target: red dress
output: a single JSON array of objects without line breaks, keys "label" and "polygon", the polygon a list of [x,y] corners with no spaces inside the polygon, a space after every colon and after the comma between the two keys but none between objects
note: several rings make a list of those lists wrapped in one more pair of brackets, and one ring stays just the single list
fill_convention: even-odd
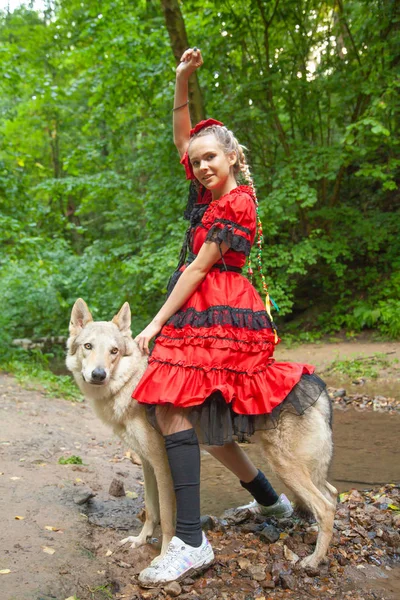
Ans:
[{"label": "red dress", "polygon": [[[249,427],[248,419],[238,419],[239,415],[271,415],[282,403],[305,375],[311,376],[315,367],[306,364],[277,362],[273,359],[275,336],[262,299],[254,287],[240,271],[244,266],[256,233],[256,211],[251,187],[239,186],[206,206],[196,204],[197,211],[206,208],[201,220],[190,229],[190,252],[196,256],[203,243],[228,243],[229,249],[213,267],[189,299],[167,322],[156,339],[147,369],[132,395],[138,401],[152,406],[169,403],[182,408],[196,407],[195,414],[199,417],[199,406],[207,405],[208,419],[216,419],[215,407],[210,407],[210,403],[217,403],[219,413],[229,407],[230,432],[219,444],[230,440],[232,435],[239,432],[233,422],[241,423],[240,433],[251,433],[262,425],[260,419]],[[306,387],[306,401],[299,402],[298,394],[292,394],[291,409],[299,414],[316,401],[325,384],[313,375],[310,381],[304,380],[300,396]]]}]

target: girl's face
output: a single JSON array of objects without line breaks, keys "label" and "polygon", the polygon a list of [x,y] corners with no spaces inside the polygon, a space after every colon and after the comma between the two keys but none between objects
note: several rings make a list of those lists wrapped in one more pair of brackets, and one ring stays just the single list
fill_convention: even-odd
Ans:
[{"label": "girl's face", "polygon": [[236,152],[226,155],[214,135],[210,134],[202,137],[197,138],[190,143],[189,150],[189,156],[195,176],[201,184],[212,192],[213,198],[217,198],[221,195],[228,192],[237,185],[232,168],[236,161]]}]

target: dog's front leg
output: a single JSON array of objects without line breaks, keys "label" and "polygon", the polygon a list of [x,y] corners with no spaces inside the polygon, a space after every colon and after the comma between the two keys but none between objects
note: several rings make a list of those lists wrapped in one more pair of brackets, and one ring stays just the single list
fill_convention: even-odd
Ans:
[{"label": "dog's front leg", "polygon": [[175,494],[169,465],[166,453],[164,450],[158,457],[154,464],[155,475],[157,480],[159,500],[160,512],[160,518],[162,534],[162,546],[160,556],[162,556],[166,551],[170,541],[175,534],[176,520],[176,507]]},{"label": "dog's front leg", "polygon": [[130,543],[132,548],[137,548],[147,543],[147,542],[153,535],[154,531],[160,520],[160,513],[158,491],[157,484],[153,468],[147,460],[141,457],[143,470],[145,497],[145,505],[146,519],[142,529],[138,536],[130,536],[124,539],[120,543],[120,545]]}]

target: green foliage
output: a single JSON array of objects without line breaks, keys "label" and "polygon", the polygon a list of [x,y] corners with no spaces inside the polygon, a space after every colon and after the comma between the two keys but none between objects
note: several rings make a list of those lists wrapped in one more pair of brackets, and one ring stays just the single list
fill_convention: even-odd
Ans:
[{"label": "green foliage", "polygon": [[[113,0],[95,1],[61,0],[40,13],[25,7],[0,14],[0,249],[0,355],[5,361],[13,338],[66,334],[70,311],[77,296],[85,298],[96,318],[110,319],[127,299],[133,311],[133,332],[138,332],[161,306],[169,277],[175,267],[186,224],[182,218],[188,190],[172,139],[171,115],[175,63],[160,3]],[[281,308],[277,320],[282,332],[298,332],[300,326],[308,340],[316,340],[313,328],[329,334],[344,329],[351,334],[368,328],[392,338],[400,337],[399,229],[399,93],[397,37],[398,19],[394,3],[350,1],[344,3],[281,0],[274,13],[271,2],[190,0],[180,3],[190,43],[201,46],[206,62],[199,74],[207,114],[227,123],[246,146],[256,184],[265,236],[263,258],[272,296]]]},{"label": "green foliage", "polygon": [[359,296],[351,298],[350,291],[340,300],[333,316],[323,313],[319,315],[318,321],[325,332],[333,332],[341,329],[345,329],[351,332],[359,332],[364,329],[376,329],[387,338],[396,339],[400,337],[400,275],[398,270],[386,278],[374,269],[370,274],[371,280],[370,288]]},{"label": "green foliage", "polygon": [[71,456],[66,458],[62,457],[59,458],[58,463],[59,464],[64,465],[75,464],[82,465],[83,463],[82,459],[80,457],[75,455],[71,455]]},{"label": "green foliage", "polygon": [[377,378],[381,369],[389,368],[394,364],[398,362],[397,359],[392,360],[382,353],[377,353],[370,357],[365,357],[343,360],[337,359],[327,368],[325,372],[333,372],[338,373],[341,375],[346,375],[351,378],[357,378],[361,377],[370,378]]},{"label": "green foliage", "polygon": [[55,355],[49,354],[45,354],[37,350],[33,350],[28,352],[21,349],[7,348],[2,344],[0,347],[0,370],[13,374],[17,380],[24,388],[44,391],[47,396],[61,398],[72,401],[82,402],[83,398],[76,385],[70,376],[64,375],[56,375],[50,371],[50,364]]},{"label": "green foliage", "polygon": [[315,330],[315,331],[312,330],[308,331],[302,331],[295,333],[285,333],[283,337],[283,342],[285,347],[289,349],[304,344],[319,343],[323,336],[323,332]]}]

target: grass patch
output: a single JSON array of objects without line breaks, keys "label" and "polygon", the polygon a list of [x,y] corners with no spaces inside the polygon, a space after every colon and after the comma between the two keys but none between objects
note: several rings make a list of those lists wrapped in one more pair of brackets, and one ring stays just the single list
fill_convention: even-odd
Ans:
[{"label": "grass patch", "polygon": [[50,369],[49,364],[54,355],[44,354],[39,351],[26,351],[20,349],[13,350],[9,356],[2,355],[0,359],[0,371],[4,371],[12,374],[25,389],[44,391],[47,396],[61,398],[72,401],[79,402],[83,401],[82,395],[72,378],[68,375],[55,375]]},{"label": "grass patch", "polygon": [[398,363],[398,359],[391,359],[385,354],[381,353],[377,353],[372,356],[366,357],[360,357],[352,359],[346,359],[342,360],[338,359],[334,360],[331,364],[325,371],[325,373],[331,372],[349,376],[351,378],[371,378],[375,379],[379,377],[379,372],[381,369],[390,368],[393,364]]},{"label": "grass patch", "polygon": [[[322,341],[323,333],[319,331],[309,331],[301,332],[294,334],[283,331],[281,335],[282,335],[282,342],[285,347],[289,349],[296,347],[302,344],[313,343],[318,343]],[[279,330],[278,333],[279,336]]]},{"label": "grass patch", "polygon": [[59,458],[58,463],[62,465],[74,464],[75,465],[83,465],[83,461],[80,457],[75,455],[71,455],[71,456],[67,458],[63,457],[63,456]]},{"label": "grass patch", "polygon": [[94,600],[96,596],[100,593],[101,594],[101,598],[113,600],[113,595],[109,588],[109,584],[105,584],[89,590],[92,595],[92,599]]}]

